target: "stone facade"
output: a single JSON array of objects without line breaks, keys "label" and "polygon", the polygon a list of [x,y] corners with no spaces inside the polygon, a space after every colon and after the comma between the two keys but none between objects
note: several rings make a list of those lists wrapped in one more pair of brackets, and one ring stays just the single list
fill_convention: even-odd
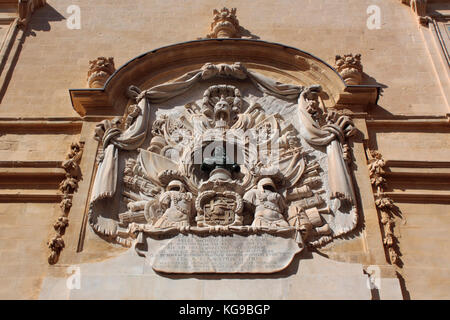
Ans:
[{"label": "stone facade", "polygon": [[[139,1],[1,0],[0,144],[0,299],[102,298],[172,299],[236,299],[234,287],[239,285],[241,298],[272,299],[449,299],[450,295],[446,245],[450,220],[450,106],[450,73],[448,49],[450,45],[450,7],[447,1],[377,1],[374,8],[372,1],[230,1],[226,10],[221,2]],[[214,183],[187,190],[180,200],[169,181],[184,179],[186,175],[162,170],[141,176],[130,163],[140,159],[156,168],[159,162],[147,153],[171,154],[172,128],[169,135],[157,130],[161,114],[187,106],[187,113],[196,117],[210,114],[200,107],[207,100],[211,108],[228,104],[238,118],[254,102],[262,106],[267,122],[285,129],[285,146],[293,146],[292,137],[300,139],[306,165],[301,179],[319,176],[323,187],[311,188],[295,177],[302,160],[288,147],[295,162],[279,181],[275,179],[276,198],[290,199],[307,192],[306,198],[323,197],[325,204],[286,212],[285,221],[271,226],[249,220],[235,207],[225,216],[237,223],[230,229],[224,220],[216,225],[204,217],[189,223],[144,218],[149,195],[182,202],[174,209],[187,213],[187,203],[192,200],[195,212],[205,211],[208,195],[200,197],[203,191],[215,190]],[[196,237],[196,232],[239,233],[234,240],[251,241],[249,233],[270,230],[261,237],[277,250],[289,241],[285,251],[294,255],[271,269],[269,259],[261,270],[228,268],[208,275],[195,274],[199,269],[181,268],[181,275],[164,275],[164,271],[180,272],[176,261],[168,268],[148,255],[163,242],[147,240],[146,258],[139,256],[142,234],[153,235],[168,225],[179,233],[173,243],[184,237]],[[332,182],[335,154],[327,152],[328,145],[313,147],[311,136],[303,136],[301,130],[309,125],[296,113],[301,107],[316,120],[314,126],[322,130],[331,126],[338,138],[343,176]],[[111,183],[120,190],[107,206],[112,216],[105,215],[102,206],[95,203],[96,194],[108,194],[97,185],[111,150],[119,150],[118,178]],[[346,199],[332,188],[349,173],[349,189],[354,191],[353,211],[340,212],[332,197]],[[242,192],[230,197],[219,187],[220,200],[239,203],[258,197]],[[149,122],[141,142],[136,126],[143,121]],[[232,127],[234,123],[214,118],[220,128]],[[80,29],[70,26],[79,8]],[[276,232],[292,232],[292,239],[277,238]],[[140,192],[149,193],[143,198],[132,198]],[[213,90],[228,92],[214,97]],[[258,190],[257,180],[248,189]],[[197,74],[198,83],[188,82]],[[270,174],[259,174],[261,182]],[[151,106],[145,114],[145,100]],[[110,290],[113,283],[122,290]],[[325,116],[316,118],[319,109]]]}]

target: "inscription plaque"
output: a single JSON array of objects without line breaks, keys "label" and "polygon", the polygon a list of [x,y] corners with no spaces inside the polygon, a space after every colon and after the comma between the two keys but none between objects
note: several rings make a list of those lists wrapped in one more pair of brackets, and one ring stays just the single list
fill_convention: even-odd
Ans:
[{"label": "inscription plaque", "polygon": [[293,257],[302,250],[295,241],[289,238],[277,237],[267,234],[261,235],[242,236],[238,235],[210,237],[201,237],[193,235],[178,235],[174,238],[163,240],[158,240],[147,238],[148,251],[144,253],[148,261],[155,271],[167,273],[274,273],[282,270],[290,264]]}]

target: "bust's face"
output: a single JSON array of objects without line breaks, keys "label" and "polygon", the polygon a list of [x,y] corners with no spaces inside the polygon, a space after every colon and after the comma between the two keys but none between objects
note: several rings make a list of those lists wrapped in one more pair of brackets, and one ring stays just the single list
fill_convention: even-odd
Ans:
[{"label": "bust's face", "polygon": [[214,109],[215,119],[218,120],[223,120],[228,121],[230,117],[230,112],[231,108],[228,102],[223,99],[222,99],[215,105]]}]

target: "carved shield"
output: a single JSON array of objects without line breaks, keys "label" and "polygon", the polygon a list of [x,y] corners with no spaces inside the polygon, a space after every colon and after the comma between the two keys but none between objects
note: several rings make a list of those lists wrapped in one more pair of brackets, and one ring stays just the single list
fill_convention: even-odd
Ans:
[{"label": "carved shield", "polygon": [[201,193],[197,199],[196,203],[197,213],[197,222],[199,226],[218,226],[216,225],[224,226],[232,224],[235,220],[235,216],[242,211],[243,201],[240,195],[232,191],[218,192],[210,190]]},{"label": "carved shield", "polygon": [[206,224],[211,225],[228,225],[234,222],[235,216],[234,211],[236,207],[236,200],[232,199],[222,196],[217,196],[209,200],[211,201],[204,206],[205,217],[204,220]]}]

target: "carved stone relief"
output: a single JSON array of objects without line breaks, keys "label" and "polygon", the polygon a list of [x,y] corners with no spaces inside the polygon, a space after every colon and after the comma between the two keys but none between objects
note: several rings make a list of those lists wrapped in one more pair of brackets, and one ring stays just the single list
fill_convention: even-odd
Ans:
[{"label": "carved stone relief", "polygon": [[62,164],[62,166],[66,172],[66,178],[60,183],[59,190],[63,195],[63,197],[60,203],[61,215],[54,224],[54,228],[56,232],[55,236],[50,239],[47,244],[51,251],[48,260],[49,264],[53,264],[57,263],[59,256],[65,245],[63,238],[62,238],[69,224],[69,220],[68,216],[72,205],[72,194],[78,190],[78,183],[82,178],[80,166],[79,166],[82,156],[84,144],[82,141],[77,143],[72,143],[69,153],[67,155],[67,159]]},{"label": "carved stone relief", "polygon": [[[97,126],[96,133],[103,150],[93,188],[88,221],[95,232],[107,240],[127,246],[134,246],[139,254],[147,257],[157,271],[186,273],[205,272],[275,272],[287,267],[295,254],[307,246],[321,246],[355,229],[358,218],[352,180],[347,164],[349,150],[345,142],[356,130],[350,117],[326,111],[320,101],[321,86],[305,87],[280,83],[248,69],[241,63],[215,65],[208,62],[200,69],[188,73],[173,81],[142,91],[132,85],[127,92],[132,102],[121,122],[105,120]],[[211,243],[230,252],[216,251],[206,243]],[[262,257],[256,259],[257,248],[266,248]],[[180,101],[177,106],[170,108],[165,107],[171,101]],[[222,262],[225,256],[236,264]],[[159,106],[159,110],[153,116],[151,111]],[[256,267],[262,264],[272,267]],[[230,249],[237,246],[243,250]]]},{"label": "carved stone relief", "polygon": [[344,56],[336,55],[335,60],[335,68],[339,73],[344,80],[347,85],[357,85],[361,84],[363,71],[363,67],[361,63],[361,54],[355,54],[357,55],[349,54],[345,54]]},{"label": "carved stone relief", "polygon": [[236,14],[237,9],[235,8],[229,9],[224,7],[220,10],[214,9],[213,12],[213,21],[211,24],[211,32],[207,36],[207,38],[241,38],[240,26]]},{"label": "carved stone relief", "polygon": [[215,9],[213,11],[213,20],[210,26],[210,33],[206,35],[206,39],[227,38],[259,39],[259,37],[253,34],[248,30],[239,24],[239,20],[237,18],[237,9],[233,8],[229,9],[225,7],[219,10]]},{"label": "carved stone relief", "polygon": [[87,76],[87,83],[89,88],[102,88],[109,77],[115,72],[114,59],[111,57],[108,58],[104,57],[98,57],[98,58],[89,62],[89,68]]},{"label": "carved stone relief", "polygon": [[400,258],[400,254],[399,250],[398,241],[394,231],[395,225],[395,217],[401,215],[397,206],[395,205],[393,200],[384,194],[384,190],[386,185],[386,180],[384,177],[385,173],[384,169],[386,162],[380,153],[374,150],[369,151],[370,158],[368,166],[371,182],[376,191],[375,196],[375,204],[379,211],[380,215],[380,220],[383,230],[383,241],[390,263],[398,266],[402,265]]}]

